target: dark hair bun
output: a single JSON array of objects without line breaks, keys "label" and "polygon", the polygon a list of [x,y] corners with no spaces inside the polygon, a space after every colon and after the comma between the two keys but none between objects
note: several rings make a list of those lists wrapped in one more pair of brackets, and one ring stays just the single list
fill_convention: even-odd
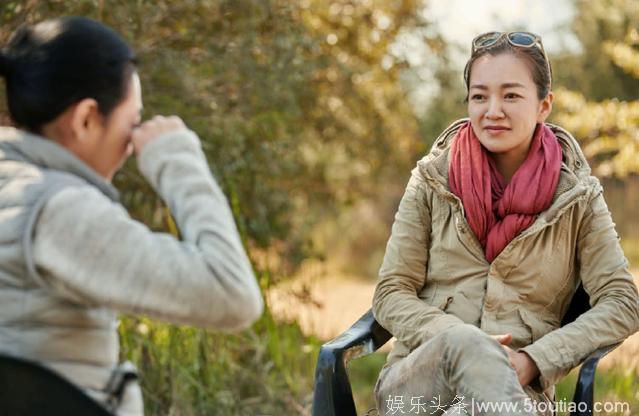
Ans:
[{"label": "dark hair bun", "polygon": [[122,38],[112,29],[94,20],[76,16],[70,16],[43,21],[32,25],[21,26],[11,37],[6,47],[0,47],[0,74],[4,74],[6,81],[7,106],[12,120],[23,129],[38,132],[44,124],[53,120],[82,98],[94,98],[102,115],[108,115],[125,97],[130,77],[135,69],[135,54]]}]

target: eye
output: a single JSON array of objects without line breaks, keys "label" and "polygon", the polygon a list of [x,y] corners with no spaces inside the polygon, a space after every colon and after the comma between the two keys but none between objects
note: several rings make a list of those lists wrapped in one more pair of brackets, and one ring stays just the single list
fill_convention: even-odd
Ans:
[{"label": "eye", "polygon": [[522,97],[518,94],[514,93],[510,92],[512,93],[507,93],[505,94],[505,98],[509,100],[513,100]]},{"label": "eye", "polygon": [[474,101],[481,101],[485,99],[485,96],[481,94],[474,94],[471,96],[471,100]]}]

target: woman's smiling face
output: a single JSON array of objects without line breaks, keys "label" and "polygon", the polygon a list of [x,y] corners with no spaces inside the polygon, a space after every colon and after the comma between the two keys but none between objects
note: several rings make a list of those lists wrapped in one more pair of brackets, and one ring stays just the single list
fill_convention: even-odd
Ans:
[{"label": "woman's smiling face", "polygon": [[527,154],[536,124],[545,121],[552,107],[552,93],[542,100],[538,99],[538,91],[533,79],[531,69],[524,60],[511,53],[503,53],[496,55],[486,54],[478,58],[472,65],[469,83],[468,113],[474,133],[485,148],[492,153],[523,160]]}]

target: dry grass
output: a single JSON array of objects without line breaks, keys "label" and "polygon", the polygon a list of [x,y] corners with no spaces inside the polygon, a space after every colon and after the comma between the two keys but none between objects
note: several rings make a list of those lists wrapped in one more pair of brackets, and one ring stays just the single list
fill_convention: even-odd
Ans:
[{"label": "dry grass", "polygon": [[[375,283],[356,279],[351,276],[335,276],[312,281],[296,281],[295,283],[273,289],[269,292],[268,297],[272,312],[276,317],[286,320],[297,320],[306,335],[312,334],[323,340],[334,338],[345,330],[371,307],[371,301],[375,287]],[[305,296],[310,292],[312,300]]]}]

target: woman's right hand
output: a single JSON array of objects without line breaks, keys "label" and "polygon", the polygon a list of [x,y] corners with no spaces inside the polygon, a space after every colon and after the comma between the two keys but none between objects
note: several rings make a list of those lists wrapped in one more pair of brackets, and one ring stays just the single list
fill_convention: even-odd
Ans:
[{"label": "woman's right hand", "polygon": [[184,122],[177,116],[156,116],[151,119],[142,123],[142,124],[134,129],[131,135],[131,140],[135,153],[138,157],[142,150],[145,146],[165,133],[177,130],[186,129]]}]

